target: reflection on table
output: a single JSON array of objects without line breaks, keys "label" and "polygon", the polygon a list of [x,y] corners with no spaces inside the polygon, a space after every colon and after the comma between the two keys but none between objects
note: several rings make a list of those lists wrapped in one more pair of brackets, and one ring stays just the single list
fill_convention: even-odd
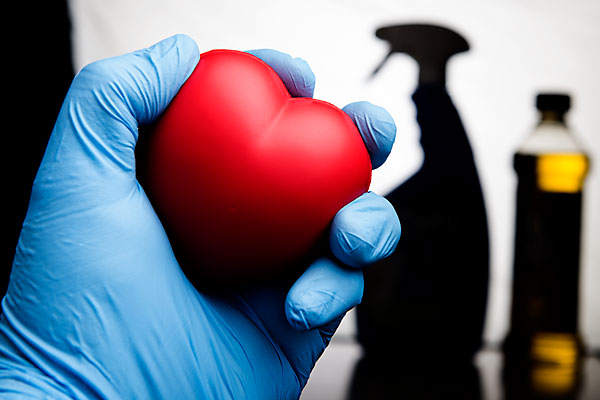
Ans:
[{"label": "reflection on table", "polygon": [[431,399],[524,400],[600,400],[600,357],[587,356],[581,363],[581,372],[578,376],[576,391],[565,393],[560,390],[565,381],[559,366],[556,370],[551,368],[537,372],[542,378],[542,382],[547,382],[549,390],[533,395],[529,386],[523,386],[523,379],[515,379],[514,377],[526,378],[526,373],[517,366],[514,370],[513,380],[507,380],[503,354],[495,348],[486,348],[478,353],[472,365],[459,365],[451,360],[438,359],[421,361],[411,365],[404,360],[391,357],[380,360],[367,359],[360,345],[352,338],[344,336],[334,338],[330,346],[317,364],[302,395],[300,400],[347,400],[394,399],[427,400]]}]

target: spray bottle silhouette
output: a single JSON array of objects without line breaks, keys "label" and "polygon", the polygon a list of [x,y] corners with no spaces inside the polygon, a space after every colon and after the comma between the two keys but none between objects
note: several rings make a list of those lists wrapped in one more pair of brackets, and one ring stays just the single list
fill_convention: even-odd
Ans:
[{"label": "spray bottle silhouette", "polygon": [[452,55],[469,50],[468,42],[454,31],[435,25],[414,24],[385,27],[377,30],[376,35],[390,44],[390,52],[374,73],[378,71],[389,57],[396,53],[408,53],[419,65],[419,82],[413,97],[421,133],[420,141],[424,154],[423,165],[414,175],[386,196],[396,209],[402,225],[402,237],[395,253],[389,258],[365,271],[365,291],[363,301],[357,310],[358,336],[368,358],[389,358],[392,354],[413,365],[446,356],[455,361],[470,361],[481,345],[487,297],[489,266],[489,248],[486,212],[480,183],[469,141],[458,113],[446,89],[446,64]]}]

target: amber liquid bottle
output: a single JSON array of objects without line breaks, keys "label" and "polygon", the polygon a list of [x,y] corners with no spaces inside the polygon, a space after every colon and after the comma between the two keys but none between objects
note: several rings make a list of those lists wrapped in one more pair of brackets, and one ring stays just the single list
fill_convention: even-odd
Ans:
[{"label": "amber liquid bottle", "polygon": [[510,329],[504,345],[505,360],[504,379],[506,399],[576,399],[582,346],[578,330],[579,273],[582,194],[583,184],[589,165],[589,160],[567,128],[564,117],[570,106],[570,96],[558,94],[540,94],[537,98],[537,107],[541,115],[541,121],[514,156],[514,167],[518,177],[513,283]]}]

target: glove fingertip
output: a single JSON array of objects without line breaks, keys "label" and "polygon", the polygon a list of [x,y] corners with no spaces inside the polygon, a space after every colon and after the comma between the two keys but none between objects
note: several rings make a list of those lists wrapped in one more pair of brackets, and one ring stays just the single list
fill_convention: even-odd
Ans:
[{"label": "glove fingertip", "polygon": [[361,101],[348,104],[343,109],[357,126],[371,158],[373,169],[380,167],[386,160],[391,152],[396,136],[396,125],[391,115],[383,108],[366,101]]},{"label": "glove fingertip", "polygon": [[371,264],[387,257],[395,250],[401,235],[401,225],[393,206],[384,198],[372,192],[367,192],[340,210],[334,218],[330,233],[329,242],[332,253],[343,263],[349,266],[359,268]]},{"label": "glove fingertip", "polygon": [[174,37],[176,41],[178,51],[181,55],[181,57],[188,61],[187,62],[189,71],[188,75],[192,73],[190,72],[194,69],[198,62],[200,57],[200,51],[198,46],[195,40],[189,36],[184,34],[175,34]]},{"label": "glove fingertip", "polygon": [[246,52],[260,59],[271,67],[278,75],[288,90],[292,97],[313,97],[316,78],[308,63],[304,60],[300,58],[294,58],[288,54],[270,49],[253,49]]},{"label": "glove fingertip", "polygon": [[291,60],[292,65],[290,70],[295,69],[290,75],[293,82],[294,91],[290,93],[295,97],[313,97],[314,93],[316,78],[312,70],[307,62],[300,58],[295,58]]}]

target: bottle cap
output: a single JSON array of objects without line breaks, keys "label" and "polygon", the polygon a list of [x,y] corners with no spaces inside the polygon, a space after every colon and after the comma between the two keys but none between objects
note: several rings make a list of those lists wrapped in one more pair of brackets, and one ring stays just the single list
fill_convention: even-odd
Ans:
[{"label": "bottle cap", "polygon": [[571,101],[570,96],[566,94],[552,93],[541,93],[537,95],[536,102],[536,106],[538,110],[543,111],[553,111],[561,113],[565,113],[569,110],[571,105]]}]

